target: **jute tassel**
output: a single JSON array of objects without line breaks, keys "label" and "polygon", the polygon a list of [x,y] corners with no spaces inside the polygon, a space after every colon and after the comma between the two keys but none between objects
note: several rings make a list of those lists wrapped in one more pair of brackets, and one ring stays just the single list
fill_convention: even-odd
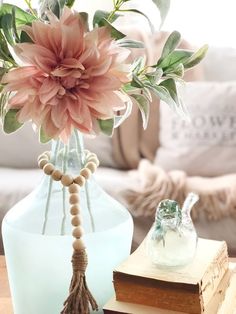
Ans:
[{"label": "jute tassel", "polygon": [[89,290],[87,286],[85,274],[88,262],[86,250],[84,249],[78,251],[74,251],[72,258],[73,274],[70,286],[70,293],[68,297],[64,303],[64,308],[61,314],[86,314],[90,313],[89,304],[93,310],[98,310],[98,306],[95,300]]}]

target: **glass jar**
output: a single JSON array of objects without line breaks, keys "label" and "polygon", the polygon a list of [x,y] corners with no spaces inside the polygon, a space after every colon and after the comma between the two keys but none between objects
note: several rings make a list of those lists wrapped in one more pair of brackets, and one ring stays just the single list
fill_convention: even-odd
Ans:
[{"label": "glass jar", "polygon": [[[30,194],[14,206],[4,217],[2,227],[3,239],[13,305],[15,314],[59,314],[63,307],[63,303],[68,295],[72,271],[71,258],[73,250],[72,245],[73,240],[67,188],[63,187],[61,183],[53,181],[50,176],[45,176],[39,186]],[[129,255],[130,251],[133,232],[133,222],[130,214],[123,206],[103,191],[92,176],[80,193],[80,199],[82,211],[83,225],[85,234],[83,238],[87,248],[88,258],[88,267],[86,273],[88,286],[99,306],[99,313],[102,313],[102,308],[106,301],[114,294],[112,282],[112,270]],[[55,166],[68,174],[74,175],[78,174],[84,163],[83,139],[79,133],[75,132],[65,146],[61,141],[53,142],[51,161]]]}]

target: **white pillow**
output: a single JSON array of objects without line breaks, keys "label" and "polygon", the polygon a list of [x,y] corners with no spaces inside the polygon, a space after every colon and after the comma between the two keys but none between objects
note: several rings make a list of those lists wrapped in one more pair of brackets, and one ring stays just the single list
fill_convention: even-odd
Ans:
[{"label": "white pillow", "polygon": [[206,56],[201,63],[204,69],[204,80],[211,81],[234,81],[236,78],[236,49],[228,47],[210,47],[206,55]]},{"label": "white pillow", "polygon": [[[40,154],[46,150],[50,150],[51,146],[51,143],[44,144],[40,144],[37,133],[34,132],[30,123],[26,123],[23,127],[16,132],[8,135],[4,133],[0,129],[0,167],[27,168],[33,168],[37,167],[37,159]],[[103,135],[99,135],[97,138],[93,139],[84,136],[84,147],[97,154],[101,165],[111,167],[116,167],[115,163],[112,157],[112,140],[110,137]]]},{"label": "white pillow", "polygon": [[160,110],[160,147],[157,152],[155,162],[166,170],[180,169],[192,176],[198,175],[203,176],[216,176],[236,172],[236,82],[191,82],[186,85],[184,101],[189,111],[192,122],[189,123],[183,120],[171,111],[166,103],[161,103]]}]

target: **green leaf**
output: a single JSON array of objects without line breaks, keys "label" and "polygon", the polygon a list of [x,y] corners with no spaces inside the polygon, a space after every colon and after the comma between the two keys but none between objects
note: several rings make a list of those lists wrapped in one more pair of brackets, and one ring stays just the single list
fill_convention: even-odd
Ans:
[{"label": "green leaf", "polygon": [[131,100],[127,102],[127,104],[126,109],[124,113],[118,116],[115,116],[114,127],[115,128],[119,127],[126,119],[131,113],[132,109],[132,105],[133,105]]},{"label": "green leaf", "polygon": [[158,83],[158,82],[161,78],[163,74],[163,70],[161,68],[157,68],[152,72],[146,73],[146,75],[145,75],[151,83],[151,84],[155,84]]},{"label": "green leaf", "polygon": [[147,20],[149,24],[151,31],[154,32],[154,28],[153,25],[150,20],[148,16],[141,11],[140,11],[136,9],[127,9],[125,10],[118,10],[118,12],[129,12],[139,14],[145,17]]},{"label": "green leaf", "polygon": [[208,50],[208,45],[205,45],[202,47],[190,56],[187,60],[183,62],[184,68],[188,69],[191,68],[199,63],[205,56]]},{"label": "green leaf", "polygon": [[150,108],[149,102],[146,97],[142,95],[132,94],[131,97],[134,98],[135,102],[138,106],[139,109],[141,113],[143,124],[143,128],[146,129],[147,127],[148,122],[149,118]]},{"label": "green leaf", "polygon": [[39,135],[39,139],[42,144],[48,143],[52,138],[47,135],[44,131],[42,127],[40,127]]},{"label": "green leaf", "polygon": [[12,29],[15,41],[17,42],[15,43],[19,43],[20,41],[20,39],[17,31],[16,22],[16,18],[15,7],[13,7],[12,12]]},{"label": "green leaf", "polygon": [[74,4],[75,0],[66,0],[66,1],[65,5],[70,8],[72,8],[72,7]]},{"label": "green leaf", "polygon": [[164,59],[171,53],[173,52],[178,45],[181,39],[181,36],[179,32],[175,31],[171,33],[167,39],[163,48],[160,60],[158,61],[160,62]]},{"label": "green leaf", "polygon": [[165,76],[176,78],[182,78],[184,74],[184,67],[182,63],[181,63],[176,66],[177,67],[171,68],[167,68],[169,69],[165,71]]},{"label": "green leaf", "polygon": [[175,102],[171,96],[169,92],[166,87],[157,85],[146,84],[146,87],[152,92],[159,98],[166,103],[174,110],[176,111],[177,104]]},{"label": "green leaf", "polygon": [[87,12],[79,12],[79,14],[82,19],[83,25],[86,31],[89,31],[89,24],[88,19],[89,17]]},{"label": "green leaf", "polygon": [[122,88],[122,89],[125,93],[129,94],[136,91],[138,89],[130,84],[132,83],[126,83],[128,84],[124,84]]},{"label": "green leaf", "polygon": [[160,13],[161,21],[160,28],[161,28],[164,22],[169,11],[170,5],[170,0],[153,0],[153,1],[158,8]]},{"label": "green leaf", "polygon": [[122,39],[118,41],[117,40],[117,44],[121,47],[137,48],[144,48],[144,46],[143,42],[127,39]]},{"label": "green leaf", "polygon": [[17,109],[10,109],[6,114],[4,118],[3,125],[3,129],[5,133],[9,134],[16,131],[18,129],[24,124],[19,122],[18,121],[16,116],[19,110]]},{"label": "green leaf", "polygon": [[146,62],[146,58],[143,56],[140,57],[134,60],[134,62],[132,64],[132,71],[134,74],[138,74],[140,71],[141,70],[144,68]]},{"label": "green leaf", "polygon": [[[104,26],[104,19],[107,20],[110,14],[109,12],[101,10],[97,10],[94,15],[93,20],[93,27],[99,27]],[[112,23],[121,15],[118,14],[115,14],[111,17],[113,18],[109,21]]]},{"label": "green leaf", "polygon": [[30,14],[18,7],[17,6],[5,3],[0,6],[0,25],[2,25],[1,19],[7,14],[12,14],[13,7],[15,11],[15,21],[16,27],[18,27],[27,24],[31,24],[34,19],[35,21],[36,17]]},{"label": "green leaf", "polygon": [[137,75],[133,73],[132,81],[131,82],[131,86],[139,88],[143,88],[144,87],[144,83],[141,81]]},{"label": "green leaf", "polygon": [[108,119],[104,120],[98,119],[98,123],[101,131],[106,135],[111,136],[113,133],[114,126],[115,122],[114,119]]},{"label": "green leaf", "polygon": [[54,14],[59,18],[60,18],[62,11],[66,3],[66,0],[41,0],[40,3],[40,17],[41,15],[42,19],[47,20],[47,15],[44,13],[49,10],[50,11]]},{"label": "green leaf", "polygon": [[[1,93],[0,96],[0,118],[4,118],[5,114],[6,114],[6,106],[8,102],[9,97],[9,93]],[[0,85],[0,91],[2,91],[3,87],[3,85]]]},{"label": "green leaf", "polygon": [[3,76],[8,70],[7,68],[1,67],[0,68],[0,82]]},{"label": "green leaf", "polygon": [[185,119],[189,119],[189,115],[187,110],[184,104],[178,94],[178,91],[176,87],[176,83],[174,79],[170,78],[161,82],[162,83],[158,85],[167,89],[170,95],[173,100],[175,105],[174,104],[174,107],[172,103],[165,102],[168,104],[169,104],[172,109],[179,115],[183,118]]},{"label": "green leaf", "polygon": [[30,37],[25,31],[21,31],[20,38],[20,42],[23,43],[32,43],[33,41]]},{"label": "green leaf", "polygon": [[182,50],[176,50],[171,53],[164,59],[160,61],[159,59],[158,63],[154,67],[162,68],[163,70],[163,72],[168,71],[172,71],[177,67],[178,67],[180,63],[184,64],[184,62],[188,60],[192,55],[193,53],[192,51]]},{"label": "green leaf", "polygon": [[164,86],[168,91],[170,95],[176,104],[179,104],[179,101],[177,93],[176,84],[173,78],[168,78],[170,79],[167,79],[163,81],[158,85],[160,86]]},{"label": "green leaf", "polygon": [[12,26],[12,15],[10,14],[5,14],[1,19],[1,27],[3,30],[3,32],[8,43],[12,46],[15,44],[13,37]]},{"label": "green leaf", "polygon": [[104,18],[100,21],[99,25],[100,27],[105,26],[110,30],[111,36],[112,37],[117,40],[121,39],[127,36],[121,32],[114,27],[109,21]]},{"label": "green leaf", "polygon": [[12,57],[9,50],[7,42],[3,34],[2,35],[2,30],[0,30],[0,59],[11,63],[14,64],[15,62]]}]

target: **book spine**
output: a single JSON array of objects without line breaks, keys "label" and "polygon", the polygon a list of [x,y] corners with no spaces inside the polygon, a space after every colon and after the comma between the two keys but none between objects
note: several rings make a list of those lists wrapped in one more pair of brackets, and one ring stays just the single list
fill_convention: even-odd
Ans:
[{"label": "book spine", "polygon": [[177,311],[192,314],[202,314],[202,299],[199,293],[194,293],[190,291],[184,291],[180,289],[170,290],[172,289],[161,289],[157,287],[140,286],[128,281],[124,284],[118,280],[114,281],[114,286],[116,294],[116,300],[119,301],[127,302],[145,305],[163,309]]}]

